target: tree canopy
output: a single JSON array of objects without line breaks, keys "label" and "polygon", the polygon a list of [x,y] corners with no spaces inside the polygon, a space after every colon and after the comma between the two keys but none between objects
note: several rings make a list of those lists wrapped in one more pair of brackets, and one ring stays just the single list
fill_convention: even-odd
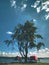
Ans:
[{"label": "tree canopy", "polygon": [[11,35],[12,41],[7,41],[7,43],[13,43],[11,42],[15,40],[17,42],[19,51],[23,58],[24,56],[25,58],[25,62],[27,62],[27,56],[29,47],[31,50],[33,47],[37,47],[39,45],[36,45],[35,38],[39,38],[43,39],[43,38],[40,34],[36,34],[37,27],[35,26],[33,21],[31,22],[32,21],[27,21],[23,24],[17,24],[19,25],[14,28],[14,32],[12,33],[15,33]]}]

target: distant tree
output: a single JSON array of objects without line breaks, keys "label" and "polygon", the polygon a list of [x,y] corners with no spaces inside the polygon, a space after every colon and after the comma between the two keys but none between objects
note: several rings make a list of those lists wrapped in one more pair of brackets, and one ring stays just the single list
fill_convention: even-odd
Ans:
[{"label": "distant tree", "polygon": [[[27,56],[29,47],[31,49],[34,47],[36,47],[35,38],[39,38],[43,39],[43,38],[40,34],[36,34],[37,27],[34,25],[33,21],[31,22],[32,21],[27,21],[23,24],[17,24],[19,25],[14,28],[14,32],[12,33],[15,33],[11,35],[12,40],[15,40],[17,42],[19,51],[22,57],[25,57],[25,62],[27,62]],[[11,44],[11,42],[7,40],[4,42],[9,43],[10,42]],[[38,45],[37,46],[38,48]]]}]

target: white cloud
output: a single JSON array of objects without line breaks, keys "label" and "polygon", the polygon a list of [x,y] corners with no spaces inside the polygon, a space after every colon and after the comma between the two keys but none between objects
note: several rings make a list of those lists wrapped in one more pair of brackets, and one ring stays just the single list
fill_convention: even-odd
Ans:
[{"label": "white cloud", "polygon": [[46,12],[49,12],[49,8],[48,9],[47,7]]},{"label": "white cloud", "polygon": [[[37,12],[37,13],[41,11],[44,10],[47,12],[49,12],[49,6],[48,8],[49,4],[49,1],[44,2],[43,4],[43,1],[40,7],[37,7],[37,4],[36,6],[35,4],[36,7],[33,8],[36,8]],[[36,2],[35,1],[35,3],[36,3]],[[38,4],[39,4],[39,3],[38,2]],[[40,9],[41,7],[41,10]]]},{"label": "white cloud", "polygon": [[47,4],[43,4],[42,2],[42,9],[41,10],[47,9]]},{"label": "white cloud", "polygon": [[14,34],[13,33],[9,31],[5,33],[12,35],[10,34]]},{"label": "white cloud", "polygon": [[40,51],[29,52],[28,55],[29,57],[35,55],[40,58],[49,57],[49,49],[47,48],[43,49],[38,50]]},{"label": "white cloud", "polygon": [[44,1],[46,2],[42,3],[48,5],[49,3],[49,1]]},{"label": "white cloud", "polygon": [[45,53],[45,55],[48,51],[49,53],[49,49],[47,48],[43,49],[41,49],[40,48],[39,53]]},{"label": "white cloud", "polygon": [[[48,57],[47,58],[49,57],[49,49],[47,48],[43,49],[41,49],[37,52],[38,51],[31,52],[31,50],[28,54],[28,57],[35,55],[40,58]],[[15,52],[11,53],[11,52],[8,53],[4,52],[0,52],[0,56],[4,56],[7,57],[5,56],[9,57],[13,57],[20,56],[21,57],[20,53],[19,52]]]},{"label": "white cloud", "polygon": [[23,7],[26,8],[27,6],[27,4],[24,4]]},{"label": "white cloud", "polygon": [[20,56],[21,57],[20,53],[19,52],[15,52],[11,53],[12,52],[6,53],[8,52],[0,52],[0,56],[9,57],[13,57]]},{"label": "white cloud", "polygon": [[[49,1],[45,1],[45,2],[43,2],[41,1],[42,2],[41,5],[38,4],[41,2],[38,0],[34,3],[34,5],[31,5],[31,7],[35,8],[37,10],[37,13],[40,13],[41,11],[45,10],[46,13],[48,13],[48,14],[44,15],[46,21],[49,18]],[[38,5],[39,5],[39,6]]]},{"label": "white cloud", "polygon": [[49,4],[49,1],[45,1],[47,2],[42,3],[42,9],[40,10],[46,10],[44,11],[49,12],[49,6],[48,8]]},{"label": "white cloud", "polygon": [[39,13],[41,8],[42,7],[37,7],[37,13]]},{"label": "white cloud", "polygon": [[36,19],[33,19],[34,22],[36,22]]},{"label": "white cloud", "polygon": [[45,14],[45,18],[46,20],[49,19],[49,12],[46,16]]},{"label": "white cloud", "polygon": [[17,8],[16,7],[16,1],[14,0],[9,1],[11,2],[11,7]]},{"label": "white cloud", "polygon": [[32,4],[31,7],[34,7]]},{"label": "white cloud", "polygon": [[23,4],[21,8],[22,11],[24,11],[24,10],[27,6],[27,4]]},{"label": "white cloud", "polygon": [[49,52],[49,49],[47,48],[45,48],[45,51]]},{"label": "white cloud", "polygon": [[39,5],[40,1],[36,1],[33,6],[32,4],[31,7],[34,7],[35,8]]}]

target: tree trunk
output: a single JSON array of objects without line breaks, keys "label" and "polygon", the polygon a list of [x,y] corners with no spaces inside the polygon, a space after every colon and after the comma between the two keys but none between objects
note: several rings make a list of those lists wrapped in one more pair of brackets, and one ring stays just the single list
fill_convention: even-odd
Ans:
[{"label": "tree trunk", "polygon": [[28,51],[27,44],[26,42],[25,53],[26,51],[25,58],[25,62],[27,62],[27,55]]}]

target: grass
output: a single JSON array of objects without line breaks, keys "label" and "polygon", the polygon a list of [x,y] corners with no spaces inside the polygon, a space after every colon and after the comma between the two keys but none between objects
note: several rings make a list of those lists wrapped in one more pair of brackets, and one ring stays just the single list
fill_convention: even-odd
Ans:
[{"label": "grass", "polygon": [[49,63],[8,63],[10,64],[6,63],[0,63],[0,65],[49,65]]}]

